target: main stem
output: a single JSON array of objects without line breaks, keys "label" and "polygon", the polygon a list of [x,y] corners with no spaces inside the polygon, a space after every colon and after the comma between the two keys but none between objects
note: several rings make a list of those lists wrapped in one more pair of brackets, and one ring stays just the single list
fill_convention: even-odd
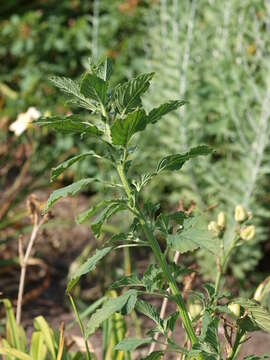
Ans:
[{"label": "main stem", "polygon": [[[197,343],[197,339],[183,299],[176,282],[169,270],[168,265],[159,245],[159,244],[148,225],[143,213],[137,203],[134,205],[136,214],[140,222],[143,231],[145,235],[163,272],[167,280],[172,293],[174,295],[175,299],[182,322],[188,336],[192,344]],[[124,164],[120,162],[117,167],[118,172],[128,198],[131,198],[132,195],[130,187],[124,172]],[[204,359],[200,354],[199,359]]]}]

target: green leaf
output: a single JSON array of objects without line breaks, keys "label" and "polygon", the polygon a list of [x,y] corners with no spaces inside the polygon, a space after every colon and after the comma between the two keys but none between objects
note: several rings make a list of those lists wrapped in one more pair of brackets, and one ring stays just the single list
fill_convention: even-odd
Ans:
[{"label": "green leaf", "polygon": [[154,351],[144,358],[141,360],[161,360],[164,354],[162,351]]},{"label": "green leaf", "polygon": [[218,326],[219,320],[218,318],[212,318],[208,312],[205,312],[202,319],[202,326],[201,330],[200,341],[209,345],[211,350],[218,354],[219,350]]},{"label": "green leaf", "polygon": [[234,303],[237,303],[244,307],[251,319],[255,322],[258,327],[265,331],[270,333],[270,313],[263,307],[254,300],[240,298],[235,300],[234,299]]},{"label": "green leaf", "polygon": [[134,338],[131,337],[129,338],[124,339],[117,344],[114,349],[116,350],[127,351],[133,351],[140,346],[144,345],[149,344],[152,342],[152,338],[149,337],[147,338],[142,339]]},{"label": "green leaf", "polygon": [[111,59],[107,58],[106,58],[104,62],[101,63],[98,67],[97,71],[97,75],[103,79],[104,81],[108,81],[110,79],[112,72],[112,63]]},{"label": "green leaf", "polygon": [[56,131],[63,133],[70,134],[84,134],[97,137],[102,135],[104,133],[99,130],[96,126],[87,122],[82,122],[77,115],[72,115],[65,117],[58,116],[48,117],[41,117],[34,123],[40,126],[45,126],[51,128]]},{"label": "green leaf", "polygon": [[119,112],[123,114],[123,113],[127,113],[132,111],[141,106],[141,100],[140,96],[145,92],[146,92],[150,85],[150,81],[154,75],[154,73],[145,73],[147,74],[142,74],[135,78],[130,80],[127,82],[116,87],[114,95],[114,99]]},{"label": "green leaf", "polygon": [[44,343],[44,337],[41,331],[36,331],[32,333],[31,346],[30,353],[33,359],[34,360],[42,360],[46,359],[47,351],[46,347]]},{"label": "green leaf", "polygon": [[211,148],[206,145],[202,145],[193,148],[189,151],[183,154],[176,154],[167,156],[162,159],[159,163],[157,167],[157,172],[168,170],[174,171],[175,170],[180,170],[186,161],[187,161],[198,156],[207,155],[211,154],[213,151]]},{"label": "green leaf", "polygon": [[7,317],[6,323],[8,336],[9,338],[7,339],[10,345],[15,348],[19,350],[23,350],[25,349],[24,342],[22,336],[22,330],[18,324],[16,322],[13,309],[11,303],[8,299],[4,299],[0,301],[2,301],[4,305]]},{"label": "green leaf", "polygon": [[128,114],[124,119],[118,118],[115,120],[111,127],[111,136],[113,144],[126,146],[133,135],[138,132],[144,130],[147,124],[146,121],[146,115],[144,110],[140,109]]},{"label": "green leaf", "polygon": [[98,102],[103,105],[105,105],[108,86],[108,83],[102,79],[91,73],[87,73],[83,78],[80,86],[80,90],[83,95],[88,98],[90,98]]},{"label": "green leaf", "polygon": [[243,358],[245,359],[242,360],[257,360],[270,359],[270,355],[265,354],[260,356],[254,355],[249,355]]},{"label": "green leaf", "polygon": [[185,104],[186,104],[186,101],[182,100],[174,100],[163,104],[151,110],[147,117],[147,123],[151,123],[153,124],[160,120],[163,116],[167,114]]},{"label": "green leaf", "polygon": [[62,91],[72,97],[71,101],[81,107],[91,111],[95,111],[96,109],[95,105],[88,99],[84,97],[82,93],[80,92],[80,88],[78,83],[68,78],[62,77],[51,77],[50,79],[52,83]]},{"label": "green leaf", "polygon": [[133,286],[144,286],[144,285],[141,280],[140,280],[136,274],[130,274],[132,275],[122,277],[122,278],[116,281],[112,284],[110,288],[112,289],[116,289],[120,287]]},{"label": "green leaf", "polygon": [[122,295],[116,298],[112,298],[107,301],[103,304],[102,308],[96,311],[91,317],[87,325],[86,336],[87,337],[88,337],[93,334],[98,327],[106,320],[110,318],[114,313],[119,312],[122,310],[127,303],[130,297],[132,297],[137,296],[137,292],[134,290],[129,290]]},{"label": "green leaf", "polygon": [[58,200],[62,198],[70,195],[72,196],[76,194],[83,188],[87,186],[94,181],[96,180],[91,178],[86,178],[73,183],[72,184],[67,186],[60,189],[55,190],[50,196],[44,209],[43,212],[47,212],[49,208],[51,208]]},{"label": "green leaf", "polygon": [[219,251],[219,247],[218,240],[212,236],[212,234],[208,231],[206,221],[200,216],[192,217],[184,220],[183,229],[174,235],[169,235],[167,238],[167,243],[172,249],[181,253],[184,253],[188,251],[193,251],[198,248],[202,248],[210,252],[215,254]]},{"label": "green leaf", "polygon": [[96,251],[95,255],[91,257],[84,263],[79,267],[77,271],[73,274],[71,279],[68,283],[66,290],[66,292],[70,292],[74,286],[79,280],[81,276],[86,274],[95,269],[96,266],[98,262],[108,254],[112,249],[112,247],[107,247],[100,250],[96,250]]},{"label": "green leaf", "polygon": [[108,205],[113,202],[115,202],[115,200],[104,200],[96,204],[88,209],[77,215],[76,220],[77,223],[80,224],[84,223],[89,220],[89,219],[100,211],[100,209]]},{"label": "green leaf", "polygon": [[136,304],[136,310],[149,318],[156,323],[158,331],[162,333],[164,333],[164,331],[163,320],[160,318],[159,313],[155,307],[149,303],[145,301],[141,300],[138,300]]},{"label": "green leaf", "polygon": [[57,359],[56,358],[56,349],[55,351],[56,345],[55,340],[54,338],[52,329],[51,329],[46,321],[42,316],[39,316],[35,318],[34,322],[34,326],[36,330],[41,332],[42,333],[44,337],[44,341],[51,355],[52,359],[53,360]]},{"label": "green leaf", "polygon": [[93,151],[89,151],[89,152],[77,155],[63,162],[56,167],[54,168],[52,168],[51,175],[51,181],[53,181],[57,179],[60,174],[61,174],[71,166],[75,163],[84,159],[89,156],[92,156],[98,158],[102,158]]},{"label": "green leaf", "polygon": [[19,350],[11,348],[6,348],[0,347],[0,354],[3,355],[11,356],[19,360],[33,360],[33,358],[25,353]]},{"label": "green leaf", "polygon": [[91,228],[94,234],[98,237],[101,235],[101,230],[104,223],[110,219],[110,217],[117,213],[117,212],[122,211],[127,209],[127,204],[126,200],[114,200],[116,201],[111,201],[101,213],[96,221],[96,222],[91,224]]}]

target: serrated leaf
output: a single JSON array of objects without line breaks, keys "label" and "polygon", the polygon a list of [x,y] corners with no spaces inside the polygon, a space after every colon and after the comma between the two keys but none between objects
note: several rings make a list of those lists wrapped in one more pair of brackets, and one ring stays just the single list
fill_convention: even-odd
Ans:
[{"label": "serrated leaf", "polygon": [[184,253],[188,251],[193,251],[198,248],[202,248],[210,252],[215,254],[219,251],[219,247],[218,240],[212,236],[212,234],[208,231],[207,226],[204,220],[201,216],[189,218],[184,220],[183,229],[174,235],[169,235],[167,238],[167,243],[172,249],[181,253]]},{"label": "serrated leaf", "polygon": [[127,113],[132,111],[141,106],[141,100],[140,96],[145,92],[146,92],[150,85],[150,81],[154,75],[154,73],[145,73],[147,74],[142,74],[133,79],[132,79],[127,82],[116,87],[114,94],[114,98],[117,108],[120,113]]},{"label": "serrated leaf", "polygon": [[158,107],[151,110],[147,117],[147,123],[151,123],[153,124],[160,120],[163,116],[167,114],[185,104],[186,104],[186,101],[182,100],[173,100],[158,106]]},{"label": "serrated leaf", "polygon": [[209,345],[212,351],[214,351],[217,355],[219,351],[218,325],[220,319],[216,318],[212,318],[208,312],[205,312],[202,319],[202,326],[201,330],[200,341]]},{"label": "serrated leaf", "polygon": [[248,314],[258,327],[265,331],[270,333],[270,313],[263,307],[254,300],[240,298],[235,300],[234,299],[234,303],[237,303],[243,307],[244,307]]},{"label": "serrated leaf", "polygon": [[121,145],[123,146],[127,145],[132,136],[136,133],[145,129],[146,125],[147,125],[146,120],[146,115],[144,110],[140,109],[128,114],[124,119],[118,117],[114,122],[111,127],[111,136],[113,144],[117,145]]},{"label": "serrated leaf", "polygon": [[69,134],[84,134],[97,137],[102,135],[104,133],[99,130],[96,126],[87,122],[83,122],[77,115],[72,115],[65,117],[58,116],[48,117],[41,117],[34,123],[40,126],[45,126],[59,132]]},{"label": "serrated leaf", "polygon": [[160,289],[163,281],[163,275],[162,271],[158,266],[154,264],[150,264],[147,268],[143,275],[142,282],[144,286],[145,286],[147,291],[152,292],[156,291],[154,290]]},{"label": "serrated leaf", "polygon": [[134,290],[129,290],[122,295],[116,298],[110,299],[103,304],[102,308],[96,311],[91,317],[87,325],[86,336],[87,337],[88,337],[93,334],[98,327],[106,320],[110,318],[114,313],[119,312],[121,311],[128,301],[131,296],[133,296],[131,297],[137,296],[137,292]]},{"label": "serrated leaf", "polygon": [[127,204],[125,200],[117,200],[110,202],[106,207],[101,213],[98,218],[95,222],[91,224],[91,228],[94,234],[98,237],[102,234],[101,233],[102,226],[106,221],[110,219],[110,217],[117,213],[117,212],[122,211],[127,209]]},{"label": "serrated leaf", "polygon": [[130,337],[122,340],[116,345],[114,349],[116,350],[127,351],[133,351],[140,346],[144,345],[149,344],[152,342],[152,338],[148,337],[143,339],[133,338]]},{"label": "serrated leaf", "polygon": [[81,82],[80,89],[80,91],[85,97],[90,98],[98,102],[103,105],[105,105],[106,101],[106,96],[108,87],[108,83],[94,74],[92,73],[86,73]]},{"label": "serrated leaf", "polygon": [[133,286],[144,286],[142,282],[138,277],[136,274],[130,274],[132,275],[122,277],[122,278],[116,281],[112,284],[110,288],[112,289],[116,289],[120,287]]},{"label": "serrated leaf", "polygon": [[53,181],[57,179],[60,174],[61,174],[75,163],[80,161],[84,159],[89,156],[92,156],[98,158],[102,158],[93,151],[89,151],[89,152],[77,155],[72,157],[58,165],[57,167],[53,168],[52,167],[51,176],[51,181]]},{"label": "serrated leaf", "polygon": [[72,97],[72,102],[76,103],[79,106],[86,109],[91,111],[95,111],[96,109],[95,105],[88,99],[84,97],[82,93],[80,93],[80,88],[78,83],[68,78],[62,77],[51,77],[50,79],[52,83],[62,91]]},{"label": "serrated leaf", "polygon": [[107,247],[100,250],[96,250],[96,253],[80,266],[76,272],[72,275],[71,279],[68,283],[66,290],[66,292],[70,292],[74,286],[79,280],[81,276],[86,274],[94,270],[98,262],[106,256],[112,249],[112,247]]},{"label": "serrated leaf", "polygon": [[136,304],[136,310],[149,318],[153,321],[154,321],[157,326],[158,331],[162,333],[164,333],[164,331],[163,320],[160,318],[158,310],[152,305],[151,304],[147,302],[142,300],[138,300]]},{"label": "serrated leaf", "polygon": [[159,172],[167,170],[171,170],[172,171],[176,170],[180,170],[186,161],[187,161],[198,156],[202,156],[211,154],[213,151],[209,146],[205,145],[201,145],[193,148],[189,151],[183,154],[176,154],[167,156],[162,159],[159,163],[156,171]]},{"label": "serrated leaf", "polygon": [[72,184],[67,186],[60,189],[55,190],[50,196],[44,209],[43,212],[46,212],[60,199],[67,196],[72,196],[76,194],[82,189],[87,186],[94,181],[96,180],[92,178],[86,178],[73,183]]}]

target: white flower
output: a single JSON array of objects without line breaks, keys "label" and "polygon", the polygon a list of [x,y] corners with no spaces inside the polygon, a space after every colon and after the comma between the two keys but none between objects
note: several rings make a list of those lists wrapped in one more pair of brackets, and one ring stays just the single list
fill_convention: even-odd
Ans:
[{"label": "white flower", "polygon": [[237,205],[235,208],[235,213],[234,215],[235,221],[240,222],[242,222],[246,220],[247,219],[247,215],[246,211],[243,207],[242,205]]},{"label": "white flower", "polygon": [[221,229],[225,228],[226,224],[226,216],[224,212],[219,212],[217,219],[217,223],[218,225]]},{"label": "white flower", "polygon": [[36,108],[32,107],[31,107],[29,108],[28,108],[27,112],[19,114],[15,122],[14,122],[9,126],[9,130],[15,133],[16,136],[20,136],[28,127],[31,123],[32,121],[40,117],[42,115],[41,114]]}]

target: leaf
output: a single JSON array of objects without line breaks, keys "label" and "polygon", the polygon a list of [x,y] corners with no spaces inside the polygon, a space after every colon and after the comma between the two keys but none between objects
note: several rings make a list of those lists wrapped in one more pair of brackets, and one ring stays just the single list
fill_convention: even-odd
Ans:
[{"label": "leaf", "polygon": [[52,83],[62,91],[72,97],[72,102],[76,103],[79,106],[86,109],[91,111],[95,111],[96,109],[95,105],[88,99],[84,97],[82,93],[80,92],[80,88],[78,83],[68,78],[64,77],[51,77],[50,79]]},{"label": "leaf", "polygon": [[244,307],[248,314],[258,327],[265,331],[270,333],[270,313],[263,307],[254,300],[240,298],[235,300],[234,299],[234,303],[237,303],[243,307]]},{"label": "leaf", "polygon": [[202,145],[193,148],[189,151],[183,154],[176,154],[167,156],[162,159],[159,163],[156,171],[159,172],[167,170],[171,170],[172,171],[181,169],[185,162],[192,158],[194,158],[198,156],[202,156],[211,154],[213,151],[211,148],[206,145]]},{"label": "leaf", "polygon": [[106,96],[108,87],[108,83],[94,74],[90,73],[86,73],[82,80],[80,87],[80,91],[85,97],[90,98],[98,102],[103,105],[105,105],[106,101]]},{"label": "leaf", "polygon": [[142,359],[143,360],[161,360],[163,355],[165,354],[161,351],[153,351],[155,352],[151,352],[149,355]]},{"label": "leaf", "polygon": [[202,248],[212,253],[216,254],[219,250],[219,245],[217,239],[213,238],[212,234],[208,231],[207,226],[204,220],[200,215],[199,216],[186,219],[184,221],[183,229],[174,235],[169,235],[167,238],[167,243],[172,249],[181,253],[184,253],[188,251],[193,251],[198,248]]},{"label": "leaf", "polygon": [[101,213],[96,221],[96,222],[91,224],[91,228],[94,234],[98,237],[102,234],[101,233],[102,226],[105,222],[105,221],[109,220],[111,216],[120,211],[125,210],[127,209],[127,205],[126,200],[114,200],[116,201],[111,201]]},{"label": "leaf", "polygon": [[89,156],[97,157],[98,158],[102,158],[93,151],[89,151],[89,152],[77,155],[63,162],[56,167],[54,168],[52,168],[51,175],[51,181],[52,181],[56,180],[58,176],[75,163],[84,159]]},{"label": "leaf", "polygon": [[4,305],[7,317],[6,324],[7,327],[8,341],[11,346],[19,350],[25,350],[25,335],[23,330],[16,322],[13,309],[11,303],[8,299],[4,299],[0,301],[2,301]]},{"label": "leaf", "polygon": [[152,338],[148,337],[148,338],[141,339],[135,338],[130,337],[122,340],[116,345],[114,349],[116,350],[129,351],[133,351],[140,346],[144,345],[149,344],[152,342]]},{"label": "leaf", "polygon": [[158,331],[162,333],[164,333],[164,331],[163,320],[160,318],[159,313],[155,307],[149,303],[145,301],[141,300],[138,300],[136,304],[136,310],[149,318],[156,323]]},{"label": "leaf", "polygon": [[242,360],[257,360],[270,359],[270,355],[265,354],[260,356],[254,355],[249,355],[243,358],[245,359]]},{"label": "leaf", "polygon": [[116,289],[120,287],[133,286],[144,286],[142,282],[135,273],[128,276],[125,276],[118,280],[113,283],[110,288],[112,289]]},{"label": "leaf", "polygon": [[142,280],[143,285],[146,287],[147,291],[152,292],[153,292],[156,290],[161,288],[162,283],[163,279],[163,275],[162,271],[158,266],[154,264],[150,264],[144,273]]},{"label": "leaf", "polygon": [[41,331],[36,331],[32,333],[31,346],[30,353],[33,359],[34,360],[42,360],[46,359],[47,351],[46,347],[44,343],[44,337]]},{"label": "leaf", "polygon": [[153,124],[160,120],[163,116],[185,104],[186,104],[186,101],[182,100],[173,100],[163,104],[158,107],[151,110],[147,117],[147,123],[151,123]]},{"label": "leaf", "polygon": [[110,79],[112,72],[112,63],[111,59],[107,58],[106,58],[104,62],[99,65],[97,71],[98,76],[102,78],[104,81],[108,81]]},{"label": "leaf", "polygon": [[100,211],[100,209],[109,204],[112,202],[116,201],[115,200],[111,200],[107,201],[108,200],[104,200],[96,204],[88,209],[77,215],[76,220],[77,223],[80,224],[84,223],[89,220],[89,219]]},{"label": "leaf", "polygon": [[91,317],[87,325],[86,336],[87,337],[88,337],[93,334],[98,327],[106,320],[110,318],[114,313],[119,312],[121,311],[128,301],[131,296],[134,298],[134,296],[137,296],[137,292],[134,290],[129,290],[122,295],[116,298],[109,299],[103,304],[102,308],[96,311]]},{"label": "leaf", "polygon": [[37,316],[34,321],[34,325],[35,329],[39,331],[43,334],[44,338],[44,342],[45,342],[50,353],[52,358],[52,360],[56,360],[55,341],[54,337],[53,336],[53,332],[46,321],[42,316]]},{"label": "leaf", "polygon": [[0,353],[1,355],[5,355],[14,357],[19,360],[33,360],[32,357],[21,351],[16,349],[10,348],[6,348],[0,347]]},{"label": "leaf", "polygon": [[40,126],[45,126],[54,129],[54,130],[62,133],[73,134],[77,133],[80,134],[85,134],[97,137],[103,134],[103,132],[99,130],[96,126],[87,122],[82,122],[77,115],[72,115],[65,117],[58,116],[48,117],[41,117],[34,123]]},{"label": "leaf", "polygon": [[146,121],[146,115],[144,110],[137,110],[133,112],[128,114],[124,119],[118,118],[115,120],[111,127],[111,136],[113,144],[118,145],[126,146],[133,135],[138,132],[144,130],[147,124]]},{"label": "leaf", "polygon": [[218,325],[220,319],[216,318],[212,318],[208,312],[205,312],[202,319],[202,326],[201,330],[200,341],[209,345],[212,351],[214,351],[217,355],[219,351]]},{"label": "leaf", "polygon": [[84,263],[79,267],[77,271],[73,274],[71,279],[68,283],[66,290],[66,292],[70,292],[74,286],[79,280],[81,276],[86,274],[95,269],[96,266],[98,262],[108,254],[112,249],[112,247],[107,247],[100,250],[96,250],[96,251],[95,255],[91,257]]},{"label": "leaf", "polygon": [[115,90],[114,97],[115,102],[119,112],[123,114],[123,113],[127,113],[132,111],[141,106],[141,101],[140,96],[145,92],[146,92],[150,85],[150,81],[154,75],[154,73],[145,73],[147,74],[142,74],[133,79],[132,79],[125,83],[117,86]]},{"label": "leaf", "polygon": [[51,208],[58,200],[62,198],[70,195],[72,196],[76,194],[83,188],[87,186],[94,181],[96,180],[91,178],[86,178],[73,183],[72,184],[62,188],[56,190],[51,194],[43,211],[43,212],[47,212],[49,208]]}]

